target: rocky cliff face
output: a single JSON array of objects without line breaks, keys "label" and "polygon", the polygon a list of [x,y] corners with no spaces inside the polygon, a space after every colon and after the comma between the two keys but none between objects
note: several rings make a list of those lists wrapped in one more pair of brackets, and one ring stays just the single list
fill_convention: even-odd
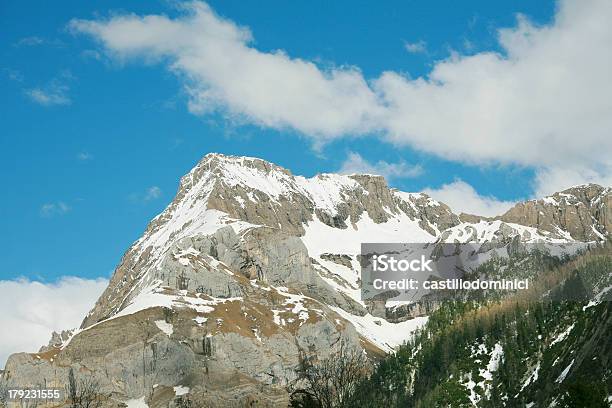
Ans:
[{"label": "rocky cliff face", "polygon": [[[186,288],[193,290],[200,286],[212,296],[226,296],[232,285],[228,283],[220,290],[219,283],[232,278],[211,277],[205,274],[190,276],[189,267],[177,263],[172,254],[181,250],[172,248],[185,238],[212,236],[205,251],[245,276],[257,277],[258,272],[265,281],[289,258],[305,269],[299,274],[287,275],[287,280],[275,280],[276,284],[300,285],[319,278],[308,257],[319,258],[319,243],[327,239],[330,234],[345,236],[352,255],[359,253],[359,239],[373,227],[381,226],[381,232],[391,231],[394,238],[407,237],[417,240],[432,241],[440,231],[459,223],[458,217],[445,205],[437,202],[423,194],[408,194],[389,189],[383,177],[364,175],[344,176],[325,174],[309,179],[293,176],[286,170],[260,159],[214,155],[207,156],[188,174],[182,178],[177,196],[166,210],[152,221],[142,238],[131,247],[123,258],[108,287],[92,311],[83,322],[82,329],[110,317],[122,309],[145,287],[161,277],[176,285],[177,274],[186,273],[190,282]],[[273,261],[261,248],[253,252],[261,242],[267,242],[269,250],[282,251]],[[312,283],[320,294],[328,294],[319,283]],[[216,233],[225,226],[229,226],[223,234]],[[334,244],[320,249],[334,250]],[[214,282],[215,288],[206,287]],[[401,228],[409,228],[402,234]]]},{"label": "rocky cliff face", "polygon": [[607,236],[612,229],[612,190],[609,186],[605,188],[594,184],[585,184],[587,185],[576,186],[542,199],[532,200],[518,204],[500,217],[503,221],[520,224],[559,234],[576,240],[585,241],[599,240]]},{"label": "rocky cliff face", "polygon": [[463,221],[446,206],[421,193],[406,193],[391,189],[380,176],[323,174],[309,179],[292,175],[289,171],[259,159],[210,154],[182,179],[176,197],[164,212],[151,221],[144,234],[124,255],[108,286],[77,331],[56,336],[48,346],[35,354],[16,354],[9,359],[3,378],[16,388],[36,385],[65,386],[69,370],[96,378],[109,406],[142,399],[152,406],[173,406],[178,396],[185,392],[200,406],[287,406],[289,388],[295,382],[300,353],[309,352],[325,356],[342,336],[374,358],[396,347],[427,321],[427,307],[412,307],[410,314],[389,313],[384,304],[363,303],[360,298],[359,254],[361,242],[504,242],[514,238],[525,242],[599,239],[610,234],[610,189],[592,185],[577,187],[545,199],[520,204],[496,220],[475,219],[470,222]]}]

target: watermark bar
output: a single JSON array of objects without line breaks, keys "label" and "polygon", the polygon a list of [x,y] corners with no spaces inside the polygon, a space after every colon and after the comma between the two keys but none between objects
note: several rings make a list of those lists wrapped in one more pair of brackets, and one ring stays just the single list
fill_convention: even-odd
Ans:
[{"label": "watermark bar", "polygon": [[526,244],[518,242],[511,242],[506,245],[481,244],[435,243],[362,243],[361,254],[362,300],[419,301],[425,296],[452,296],[452,292],[463,291],[515,291],[528,290],[533,279],[537,278],[541,272],[555,266],[584,249],[586,244]]},{"label": "watermark bar", "polygon": [[7,400],[13,402],[20,401],[28,404],[44,402],[45,401],[65,401],[65,390],[60,388],[16,388],[7,390]]}]

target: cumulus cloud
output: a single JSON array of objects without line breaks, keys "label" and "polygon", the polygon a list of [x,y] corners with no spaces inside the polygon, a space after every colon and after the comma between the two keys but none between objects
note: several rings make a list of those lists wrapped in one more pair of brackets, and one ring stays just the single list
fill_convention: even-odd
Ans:
[{"label": "cumulus cloud", "polygon": [[426,53],[427,51],[427,47],[426,43],[422,40],[419,41],[411,43],[409,42],[405,42],[404,45],[405,49],[410,53],[416,54],[421,53]]},{"label": "cumulus cloud", "polygon": [[534,197],[543,197],[579,184],[588,183],[594,183],[606,186],[612,186],[612,171],[604,172],[605,173],[592,169],[568,166],[566,167],[543,169],[537,172],[533,183],[534,187]]},{"label": "cumulus cloud", "polygon": [[454,53],[447,59],[437,61],[425,77],[413,78],[389,70],[376,78],[366,79],[358,67],[346,66],[323,68],[310,61],[291,57],[282,51],[262,52],[254,48],[252,35],[249,30],[219,16],[204,2],[189,3],[178,17],[126,14],[98,20],[73,20],[70,24],[72,31],[89,34],[100,42],[111,57],[124,61],[135,59],[163,63],[181,78],[189,95],[189,110],[199,115],[221,110],[230,118],[278,129],[292,129],[309,136],[318,144],[340,137],[351,137],[374,133],[395,144],[406,145],[451,160],[473,164],[510,163],[533,167],[544,176],[571,163],[579,174],[593,173],[600,182],[612,172],[612,140],[609,136],[612,130],[612,82],[607,79],[612,69],[612,24],[612,3],[606,0],[560,0],[551,24],[537,26],[521,15],[513,27],[497,30],[501,52],[483,52],[466,55]]},{"label": "cumulus cloud", "polygon": [[83,279],[76,277],[65,277],[54,283],[43,283],[24,279],[0,281],[0,311],[0,325],[2,332],[0,339],[0,367],[4,367],[7,357],[11,354],[17,352],[36,352],[43,345],[47,344],[53,331],[59,331],[78,327],[85,316],[107,285],[107,281],[103,279]]},{"label": "cumulus cloud", "polygon": [[459,213],[463,212],[465,213],[484,216],[492,216],[501,215],[513,206],[516,202],[508,201],[501,201],[492,196],[483,196],[477,193],[475,189],[469,184],[461,180],[455,180],[454,182],[442,185],[439,189],[426,189],[425,192],[435,199],[449,205],[454,212]]},{"label": "cumulus cloud", "polygon": [[388,180],[394,178],[410,178],[417,177],[423,173],[423,168],[419,165],[410,165],[403,161],[396,163],[389,163],[385,161],[379,161],[375,163],[368,162],[359,154],[355,152],[349,152],[347,159],[343,162],[341,168],[337,171],[342,174],[369,174],[382,175]]},{"label": "cumulus cloud", "polygon": [[100,40],[111,55],[122,60],[141,56],[150,61],[166,61],[170,70],[180,75],[190,96],[189,109],[196,114],[221,110],[230,116],[250,121],[263,126],[278,128],[291,128],[314,137],[326,139],[353,132],[358,133],[374,129],[374,117],[378,114],[376,96],[356,67],[343,67],[322,71],[313,62],[289,57],[284,51],[263,53],[250,46],[253,38],[249,30],[219,16],[205,3],[194,2],[185,7],[186,13],[177,19],[159,15],[140,16],[130,15],[119,15],[104,21],[73,20],[70,24],[72,30],[89,34]]},{"label": "cumulus cloud", "polygon": [[51,217],[57,215],[63,215],[67,213],[73,209],[69,205],[62,201],[55,202],[45,203],[41,206],[40,211],[40,215],[43,217]]}]

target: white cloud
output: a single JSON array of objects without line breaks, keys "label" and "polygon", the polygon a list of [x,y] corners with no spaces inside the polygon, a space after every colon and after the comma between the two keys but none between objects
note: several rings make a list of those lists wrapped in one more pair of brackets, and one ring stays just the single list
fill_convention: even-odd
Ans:
[{"label": "white cloud", "polygon": [[475,46],[473,42],[468,39],[464,39],[463,42],[463,48],[467,51],[471,51],[475,49]]},{"label": "white cloud", "polygon": [[34,88],[32,89],[25,90],[26,95],[33,101],[39,104],[44,106],[63,105],[67,105],[71,103],[70,98],[66,94],[68,88],[59,88],[43,90],[42,88]]},{"label": "white cloud", "polygon": [[68,94],[70,89],[69,82],[75,79],[75,78],[69,70],[63,70],[60,74],[44,86],[24,90],[25,95],[35,103],[45,106],[71,105],[72,101]]},{"label": "white cloud", "polygon": [[82,50],[81,56],[86,59],[91,59],[101,61],[102,57],[101,53],[96,50],[87,49],[83,51]]},{"label": "white cloud", "polygon": [[156,199],[160,197],[162,193],[161,189],[157,186],[153,186],[148,188],[144,197],[144,201],[148,201]]},{"label": "white cloud", "polygon": [[404,45],[405,49],[410,53],[416,54],[421,53],[426,53],[427,51],[427,47],[426,43],[422,40],[419,41],[411,43],[409,42],[405,42]]},{"label": "white cloud", "polygon": [[368,81],[357,67],[344,66],[324,69],[309,61],[290,57],[284,51],[262,52],[255,49],[250,31],[216,15],[205,3],[195,2],[184,7],[184,14],[176,18],[159,15],[116,15],[106,20],[73,20],[69,26],[76,32],[87,33],[101,42],[109,54],[118,60],[139,59],[166,62],[170,70],[180,76],[190,97],[189,109],[198,115],[220,110],[230,118],[278,129],[293,129],[312,137],[317,145],[338,137],[351,137],[372,133],[399,145],[408,145],[450,160],[474,164],[493,163],[511,163],[533,167],[544,175],[571,164],[579,174],[594,173],[600,181],[612,172],[612,114],[612,82],[608,79],[612,68],[612,24],[612,3],[607,0],[562,0],[550,25],[536,26],[523,17],[518,17],[516,26],[497,31],[503,53],[483,52],[467,55],[455,54],[435,63],[428,76],[414,79],[390,70]]},{"label": "white cloud", "polygon": [[250,46],[252,39],[250,31],[216,15],[205,3],[194,2],[186,7],[186,14],[174,20],[160,14],[141,17],[133,15],[119,15],[105,21],[73,20],[70,25],[72,30],[90,34],[102,42],[109,54],[120,60],[141,57],[148,61],[167,61],[170,70],[180,76],[190,97],[189,110],[199,114],[219,110],[236,119],[249,121],[264,126],[282,129],[291,128],[320,139],[327,140],[347,133],[361,133],[375,129],[375,117],[380,114],[376,96],[356,67],[337,67],[323,72],[313,62],[289,57],[283,50],[267,53],[261,52]]},{"label": "white cloud", "polygon": [[41,206],[40,211],[40,215],[43,217],[49,217],[57,215],[63,215],[67,213],[73,209],[69,205],[62,201],[57,201],[59,202],[46,203]]},{"label": "white cloud", "polygon": [[91,153],[84,151],[77,154],[77,159],[80,161],[84,162],[88,161],[93,160],[93,156]]},{"label": "white cloud", "polygon": [[606,113],[612,111],[612,101],[608,96],[612,88],[609,81],[602,87],[606,73],[612,69],[612,53],[608,45],[612,40],[612,28],[607,22],[612,15],[612,3],[604,1],[562,1],[552,26],[535,27],[524,18],[519,18],[517,27],[499,31],[499,40],[507,55],[485,52],[469,56],[456,55],[435,65],[428,79],[410,80],[394,72],[387,72],[375,81],[375,86],[389,106],[386,127],[390,139],[398,143],[408,143],[448,159],[474,163],[488,162],[515,163],[543,168],[561,167],[570,163],[584,167],[601,168],[602,164],[609,170],[612,164],[609,152],[612,148],[612,116]]},{"label": "white cloud", "polygon": [[10,280],[0,281],[0,315],[0,325],[2,332],[0,339],[0,367],[4,367],[6,359],[10,354],[17,352],[35,352],[49,341],[52,332],[78,327],[85,316],[107,285],[107,281],[103,279],[88,280],[75,277],[64,277],[57,282],[50,284],[26,280]]},{"label": "white cloud", "polygon": [[153,200],[160,198],[162,194],[162,189],[157,186],[152,186],[148,188],[143,192],[139,193],[135,192],[130,194],[128,197],[129,201],[136,203],[146,203]]},{"label": "white cloud", "polygon": [[605,186],[612,186],[612,171],[602,172],[586,168],[575,168],[568,166],[561,168],[557,168],[543,169],[537,172],[534,182],[534,197],[538,198],[547,196],[555,192],[561,191],[576,185],[586,183],[596,183]]},{"label": "white cloud", "polygon": [[516,202],[508,201],[501,201],[492,196],[485,196],[479,195],[471,185],[461,180],[455,180],[454,182],[442,185],[439,189],[426,189],[425,192],[435,199],[449,205],[454,212],[459,213],[463,212],[465,213],[484,216],[492,216],[501,215],[513,206]]},{"label": "white cloud", "polygon": [[342,174],[369,174],[382,175],[388,180],[394,178],[410,178],[417,177],[423,173],[423,168],[419,165],[410,165],[403,161],[396,163],[389,163],[385,161],[379,161],[375,163],[371,163],[364,159],[362,156],[355,152],[349,152],[347,158],[342,165],[338,172]]},{"label": "white cloud", "polygon": [[26,37],[22,38],[13,45],[17,47],[24,46],[34,46],[41,45],[45,43],[45,41],[43,38],[36,36],[28,36],[30,37]]},{"label": "white cloud", "polygon": [[13,46],[18,47],[30,47],[35,46],[48,45],[56,47],[60,47],[64,45],[61,40],[55,39],[49,39],[37,36],[31,36],[22,38],[13,44]]}]

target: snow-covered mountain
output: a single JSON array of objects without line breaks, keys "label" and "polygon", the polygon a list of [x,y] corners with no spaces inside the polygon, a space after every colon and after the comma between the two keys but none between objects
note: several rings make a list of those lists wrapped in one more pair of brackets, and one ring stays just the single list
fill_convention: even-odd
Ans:
[{"label": "snow-covered mountain", "polygon": [[585,184],[570,188],[541,199],[527,201],[518,204],[498,218],[504,221],[539,228],[545,231],[551,232],[566,238],[587,241],[602,240],[606,238],[612,230],[612,187],[604,187],[594,184]]},{"label": "snow-covered mountain", "polygon": [[[410,194],[389,189],[381,176],[323,174],[309,179],[291,175],[287,170],[259,159],[209,154],[192,171],[182,178],[176,197],[166,210],[152,221],[142,237],[131,247],[122,260],[107,289],[92,312],[84,321],[83,328],[118,313],[146,288],[160,280],[169,263],[176,263],[185,269],[190,266],[181,257],[194,254],[195,250],[177,245],[193,237],[211,235],[222,229],[244,239],[258,230],[305,246],[303,255],[312,259],[312,265],[320,271],[331,270],[331,274],[320,273],[330,282],[341,282],[340,287],[351,287],[350,294],[353,299],[358,300],[356,257],[360,250],[360,243],[369,240],[388,242],[433,242],[442,231],[460,222],[447,206],[432,199],[424,194]],[[349,256],[354,264],[347,268],[330,260],[329,254]],[[193,290],[211,283],[190,275],[187,289]]]},{"label": "snow-covered mountain", "polygon": [[307,349],[324,355],[342,333],[374,357],[393,350],[428,320],[425,315],[409,319],[387,319],[384,313],[361,300],[358,256],[361,242],[456,242],[503,243],[516,237],[521,241],[554,243],[601,239],[611,235],[611,189],[593,185],[579,186],[544,199],[520,204],[498,218],[464,222],[447,206],[422,193],[406,193],[389,188],[381,176],[323,174],[310,178],[292,175],[289,171],[261,159],[208,154],[181,181],[176,197],[162,213],[152,220],[142,237],[125,253],[108,286],[82,324],[69,340],[38,354],[15,354],[6,365],[17,385],[23,386],[33,381],[60,384],[69,367],[92,371],[116,401],[145,397],[149,401],[170,401],[173,387],[189,387],[197,400],[224,405],[230,398],[256,396],[271,406],[286,406],[288,384],[295,380],[301,350]]}]

